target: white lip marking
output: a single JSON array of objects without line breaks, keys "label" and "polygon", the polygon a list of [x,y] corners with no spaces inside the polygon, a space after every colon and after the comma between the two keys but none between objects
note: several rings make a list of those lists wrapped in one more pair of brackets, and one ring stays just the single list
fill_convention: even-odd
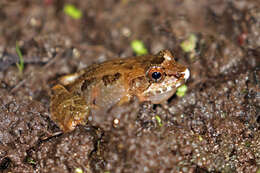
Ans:
[{"label": "white lip marking", "polygon": [[185,82],[190,76],[190,72],[188,68],[181,74],[185,74],[184,75]]},{"label": "white lip marking", "polygon": [[169,86],[168,85],[167,90],[166,92],[170,91],[172,88],[173,87]]},{"label": "white lip marking", "polygon": [[179,87],[181,84],[182,83],[178,83],[177,82],[176,87]]}]

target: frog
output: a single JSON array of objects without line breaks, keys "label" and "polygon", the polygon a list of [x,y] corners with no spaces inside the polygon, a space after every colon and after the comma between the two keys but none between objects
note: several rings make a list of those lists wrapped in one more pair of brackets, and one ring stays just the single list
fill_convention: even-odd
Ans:
[{"label": "frog", "polygon": [[176,92],[177,88],[186,82],[190,75],[189,69],[185,66],[177,63],[172,53],[168,50],[162,50],[155,54],[150,54],[126,58],[117,58],[103,62],[103,63],[91,65],[75,73],[66,75],[60,78],[58,84],[54,85],[51,90],[52,91],[50,107],[51,118],[63,132],[68,132],[74,130],[77,125],[86,125],[89,116],[95,116],[99,111],[105,116],[109,110],[113,107],[128,103],[134,98],[137,98],[141,104],[141,102],[150,102],[153,104],[159,104],[166,101]]}]

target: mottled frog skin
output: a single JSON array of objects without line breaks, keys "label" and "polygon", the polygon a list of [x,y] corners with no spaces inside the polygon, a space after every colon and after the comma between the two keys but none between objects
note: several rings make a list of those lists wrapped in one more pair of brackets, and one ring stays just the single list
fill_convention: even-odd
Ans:
[{"label": "mottled frog skin", "polygon": [[92,65],[74,74],[64,76],[60,80],[60,84],[55,85],[52,89],[52,94],[50,108],[52,118],[64,132],[71,131],[79,124],[86,124],[89,115],[95,116],[95,111],[101,111],[105,114],[111,107],[129,102],[134,96],[138,98],[140,102],[149,101],[154,104],[158,104],[170,98],[175,93],[176,89],[188,79],[190,74],[189,70],[184,66],[177,63],[169,50],[164,50],[155,55],[147,55],[107,61],[103,63]]}]

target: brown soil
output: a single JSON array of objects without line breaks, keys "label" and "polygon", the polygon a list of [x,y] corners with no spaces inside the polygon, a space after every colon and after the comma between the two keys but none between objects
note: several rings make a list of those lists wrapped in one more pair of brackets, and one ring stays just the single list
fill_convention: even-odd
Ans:
[{"label": "brown soil", "polygon": [[[0,172],[102,172],[111,173],[154,172],[158,173],[173,172],[260,172],[260,3],[256,0],[241,0],[237,1],[219,0],[215,1],[197,0],[99,0],[42,0],[38,1],[20,0],[0,0],[0,7]],[[50,89],[61,75],[74,72],[91,64],[114,58],[134,55],[130,44],[133,39],[141,39],[152,54],[162,49],[170,49],[181,64],[187,65],[191,71],[191,76],[187,84],[189,90],[184,97],[173,96],[165,105],[153,105],[149,103],[140,103],[136,100],[127,105],[116,108],[111,113],[105,113],[102,122],[90,123],[86,126],[80,126],[70,133],[63,134],[50,118],[49,106],[50,100]],[[65,14],[63,8],[66,3],[72,3],[84,13],[80,20],[76,20]],[[192,32],[197,38],[196,48],[191,52],[185,53],[180,45]],[[25,63],[24,74],[20,74],[16,65],[19,59],[15,50],[16,40],[21,48]],[[162,126],[156,120],[156,115],[162,119]],[[119,120],[119,124],[114,124],[115,117]]]}]

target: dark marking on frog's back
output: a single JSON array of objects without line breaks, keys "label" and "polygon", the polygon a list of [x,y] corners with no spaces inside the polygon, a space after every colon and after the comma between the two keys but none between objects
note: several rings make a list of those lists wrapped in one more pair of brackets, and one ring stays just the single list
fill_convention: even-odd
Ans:
[{"label": "dark marking on frog's back", "polygon": [[89,85],[90,86],[96,79],[97,78],[92,78],[88,79],[84,80],[84,81],[81,87],[81,91],[83,91],[87,89]]},{"label": "dark marking on frog's back", "polygon": [[102,77],[102,80],[105,86],[113,84],[115,82],[120,78],[121,74],[120,73],[116,73],[112,75],[106,75]]}]

